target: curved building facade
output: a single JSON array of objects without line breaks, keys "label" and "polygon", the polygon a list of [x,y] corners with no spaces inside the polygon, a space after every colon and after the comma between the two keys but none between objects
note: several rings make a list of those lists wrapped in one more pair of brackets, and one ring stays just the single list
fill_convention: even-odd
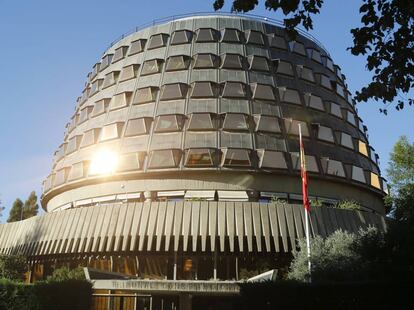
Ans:
[{"label": "curved building facade", "polygon": [[[78,98],[73,116],[67,125],[63,142],[55,153],[52,171],[45,181],[42,204],[48,214],[18,223],[2,224],[0,245],[2,253],[23,253],[36,262],[43,262],[43,272],[60,261],[74,262],[93,267],[151,278],[174,279],[239,279],[241,270],[250,270],[264,262],[274,268],[286,266],[296,239],[304,236],[304,220],[301,191],[298,128],[301,123],[309,175],[309,196],[319,206],[313,208],[311,216],[311,234],[325,236],[340,228],[351,231],[370,225],[385,228],[383,198],[387,189],[378,167],[378,158],[368,141],[366,127],[358,116],[343,74],[322,45],[304,32],[291,42],[282,27],[265,19],[228,15],[208,15],[166,20],[124,36],[107,49],[88,75],[82,95]],[[342,210],[330,207],[341,200],[355,200],[363,207],[359,211]]]}]

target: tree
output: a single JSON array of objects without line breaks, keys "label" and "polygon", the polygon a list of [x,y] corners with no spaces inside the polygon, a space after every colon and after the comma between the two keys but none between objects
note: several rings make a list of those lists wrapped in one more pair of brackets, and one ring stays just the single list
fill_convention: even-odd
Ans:
[{"label": "tree", "polygon": [[27,270],[27,264],[25,256],[15,255],[0,255],[0,278],[5,278],[11,280],[24,280],[24,274]]},{"label": "tree", "polygon": [[394,192],[396,193],[403,187],[408,184],[414,184],[414,143],[411,144],[406,136],[401,136],[396,142],[390,155],[390,159],[389,166],[387,170],[387,174],[389,179],[389,182]]},{"label": "tree", "polygon": [[27,199],[24,204],[23,214],[23,218],[26,219],[34,216],[38,214],[38,211],[39,207],[37,203],[37,196],[35,192],[36,191],[32,191]]},{"label": "tree", "polygon": [[[361,15],[361,27],[349,30],[353,37],[353,46],[348,48],[354,56],[362,55],[366,56],[366,68],[373,73],[372,81],[357,91],[355,99],[360,102],[372,99],[383,102],[387,107],[379,110],[386,114],[388,105],[398,98],[394,107],[398,110],[403,109],[407,102],[410,106],[414,103],[414,99],[405,97],[414,86],[414,0],[363,0],[359,11]],[[283,20],[288,34],[293,39],[297,34],[295,27],[302,25],[306,30],[313,29],[312,15],[319,14],[324,0],[265,0],[265,8],[275,12],[280,11],[287,17]],[[254,9],[258,4],[259,0],[232,0],[232,11],[239,12],[248,12]],[[226,1],[222,0],[215,0],[213,5],[215,10],[221,9]]]},{"label": "tree", "polygon": [[13,203],[11,210],[10,208],[9,216],[7,220],[7,222],[14,222],[19,221],[22,219],[22,215],[23,211],[22,212],[23,207],[23,203],[21,199],[17,198]]},{"label": "tree", "polygon": [[51,282],[52,281],[56,281],[77,280],[85,280],[85,275],[82,267],[78,267],[72,270],[65,266],[64,267],[58,268],[53,271],[52,275],[47,278],[47,281]]}]

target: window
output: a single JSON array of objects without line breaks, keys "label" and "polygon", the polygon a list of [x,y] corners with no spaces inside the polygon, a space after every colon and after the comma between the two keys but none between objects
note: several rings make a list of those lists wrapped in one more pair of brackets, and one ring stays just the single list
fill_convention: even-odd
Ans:
[{"label": "window", "polygon": [[308,107],[318,110],[323,111],[325,110],[324,105],[322,101],[321,97],[314,95],[310,93],[305,93],[304,96],[305,102]]},{"label": "window", "polygon": [[323,170],[325,174],[327,174],[341,177],[346,178],[345,173],[343,165],[340,161],[333,160],[325,157],[322,157],[321,160]]},{"label": "window", "polygon": [[54,186],[58,186],[64,184],[66,181],[68,174],[68,168],[64,168],[57,171],[54,178],[53,183]]},{"label": "window", "polygon": [[356,126],[355,116],[354,113],[348,110],[347,113],[347,121],[351,124],[355,126]]},{"label": "window", "polygon": [[368,151],[366,143],[362,142],[364,141],[358,140],[358,149],[359,153],[364,155],[368,157]]},{"label": "window", "polygon": [[185,119],[183,115],[163,115],[157,117],[156,122],[155,128],[154,132],[166,132],[181,131],[184,124]]},{"label": "window", "polygon": [[208,113],[193,113],[195,114],[191,114],[189,122],[187,128],[187,130],[211,130],[215,129],[214,122],[213,124],[212,114]]},{"label": "window", "polygon": [[320,125],[318,127],[318,139],[329,142],[333,143],[335,142],[334,139],[333,133],[331,128]]},{"label": "window", "polygon": [[112,63],[114,63],[124,58],[126,55],[128,48],[128,46],[121,46],[115,50],[115,53],[113,58]]},{"label": "window", "polygon": [[235,167],[247,167],[251,166],[250,151],[245,149],[231,149],[227,148],[229,149],[223,149],[222,156],[221,164],[222,166]]},{"label": "window", "polygon": [[236,29],[229,28],[225,28],[225,29],[221,31],[221,40],[222,42],[233,43],[241,43],[241,36],[240,32]]},{"label": "window", "polygon": [[132,92],[124,92],[122,93],[116,94],[112,99],[110,103],[110,110],[113,110],[125,107],[129,105],[130,99],[132,95]]},{"label": "window", "polygon": [[273,34],[272,34],[270,35],[269,36],[269,43],[270,47],[285,50],[287,50],[287,44],[285,39],[284,38],[284,37]]},{"label": "window", "polygon": [[315,49],[311,48],[312,49],[307,49],[308,55],[309,58],[319,63],[322,63],[321,55],[319,51]]},{"label": "window", "polygon": [[247,38],[246,43],[251,44],[259,45],[262,46],[264,45],[264,41],[262,33],[258,31],[253,30],[249,30],[248,32],[247,30]]},{"label": "window", "polygon": [[91,80],[96,77],[97,74],[99,73],[100,63],[96,63],[93,67],[90,78]]},{"label": "window", "polygon": [[104,113],[105,113],[109,105],[111,99],[110,98],[106,98],[96,102],[92,111],[92,117],[95,117]]},{"label": "window", "polygon": [[83,103],[87,100],[89,96],[90,88],[85,88],[82,93],[82,95],[80,99],[80,103],[82,104]]},{"label": "window", "polygon": [[334,66],[332,60],[327,56],[322,56],[322,59],[323,63],[325,66],[326,67],[333,72],[334,72]]},{"label": "window", "polygon": [[352,167],[352,179],[359,182],[364,183],[366,183],[366,181],[363,169],[361,167],[353,166]]},{"label": "window", "polygon": [[279,74],[287,75],[288,76],[293,77],[294,75],[292,66],[290,62],[288,62],[280,60],[276,60],[272,63],[274,63],[276,69],[276,73]]},{"label": "window", "polygon": [[342,118],[341,106],[340,105],[333,102],[330,102],[330,112],[331,114],[340,118]]},{"label": "window", "polygon": [[79,120],[78,122],[79,124],[85,122],[87,119],[88,121],[89,116],[93,109],[93,106],[87,106],[80,111]]},{"label": "window", "polygon": [[130,119],[127,124],[127,126],[125,132],[125,137],[134,136],[145,134],[148,134],[151,126],[152,120],[152,118],[144,117],[145,118]]},{"label": "window", "polygon": [[99,70],[102,71],[108,67],[111,63],[112,62],[113,54],[109,54],[105,55],[102,59]]},{"label": "window", "polygon": [[348,133],[341,132],[341,145],[351,149],[352,149],[353,151],[354,147],[353,141],[351,135],[347,134]]},{"label": "window", "polygon": [[281,151],[286,152],[286,145],[285,140],[271,135],[263,134],[256,134],[256,148],[259,149],[264,149]]},{"label": "window", "polygon": [[82,178],[86,176],[87,167],[87,163],[85,162],[79,162],[74,164],[73,164],[69,172],[68,177],[68,181],[70,181]]},{"label": "window", "polygon": [[330,80],[328,76],[321,74],[319,76],[320,81],[320,85],[325,88],[329,90],[332,90],[332,85]]},{"label": "window", "polygon": [[243,69],[243,58],[241,55],[237,54],[225,54],[223,55],[222,56],[222,63],[221,68],[226,69]]},{"label": "window", "polygon": [[340,67],[338,65],[334,65],[335,71],[338,79],[342,81],[343,79]]},{"label": "window", "polygon": [[251,149],[252,147],[252,137],[250,133],[241,132],[237,132],[221,131],[220,134],[220,141],[221,147],[240,148]]},{"label": "window", "polygon": [[211,82],[195,82],[192,84],[192,88],[191,97],[194,98],[208,98],[217,97],[217,86],[215,83]]},{"label": "window", "polygon": [[142,161],[141,160],[142,156],[138,153],[127,153],[129,154],[124,154],[120,155],[117,167],[117,171],[126,171],[137,170],[141,169],[142,165]]},{"label": "window", "polygon": [[167,59],[166,69],[164,70],[169,71],[175,71],[184,70],[188,69],[190,62],[191,58],[188,56],[182,55],[178,55],[176,56],[172,56]]},{"label": "window", "polygon": [[182,99],[186,97],[188,86],[187,84],[180,83],[177,83],[173,84],[167,84],[162,86],[160,100],[167,100]]},{"label": "window", "polygon": [[168,34],[161,33],[161,34],[152,35],[150,38],[148,46],[148,50],[149,50],[166,46],[168,38]]},{"label": "window", "polygon": [[305,56],[306,56],[306,52],[305,49],[304,44],[296,41],[292,41],[288,43],[291,51],[300,55]]},{"label": "window", "polygon": [[179,31],[175,31],[172,36],[171,45],[176,45],[189,43],[191,42],[193,33],[191,31],[187,30],[177,30]]},{"label": "window", "polygon": [[259,71],[263,71],[267,72],[270,70],[267,58],[265,57],[253,55],[252,55],[248,57],[248,60],[250,65],[249,70]]},{"label": "window", "polygon": [[187,167],[210,167],[215,166],[215,161],[216,163],[215,157],[216,157],[215,153],[217,153],[212,149],[208,149],[204,148],[206,149],[190,149],[186,150],[185,155],[185,164],[183,164]]},{"label": "window", "polygon": [[248,130],[248,118],[247,116],[243,114],[227,113],[225,116],[223,124],[223,129],[228,130]]},{"label": "window", "polygon": [[276,117],[261,115],[255,115],[254,117],[255,125],[256,123],[255,130],[257,132],[265,132],[276,133],[280,133],[281,131],[279,124],[278,118]]},{"label": "window", "polygon": [[278,87],[279,97],[281,102],[288,103],[296,104],[301,105],[301,103],[298,91],[294,89],[290,89],[285,87]]},{"label": "window", "polygon": [[102,129],[100,140],[101,141],[105,141],[118,138],[120,137],[120,132],[121,134],[122,128],[124,123],[118,122],[120,123],[115,123],[104,126]]},{"label": "window", "polygon": [[203,54],[196,54],[195,56],[194,69],[200,69],[217,68],[219,65],[220,60],[218,56],[210,53],[207,53]]},{"label": "window", "polygon": [[97,93],[101,88],[103,80],[104,79],[98,79],[94,81],[91,85],[90,91],[89,94],[90,97]]},{"label": "window", "polygon": [[200,43],[201,42],[214,42],[218,41],[218,34],[216,30],[209,28],[200,28],[199,30],[198,28],[196,42]]},{"label": "window", "polygon": [[288,134],[295,135],[299,135],[299,124],[301,125],[302,135],[305,137],[309,137],[309,132],[308,128],[307,123],[301,121],[290,119],[284,119],[284,121],[287,135]]},{"label": "window", "polygon": [[118,71],[114,71],[105,75],[105,77],[103,81],[102,87],[103,89],[111,86],[116,84],[120,72]]},{"label": "window", "polygon": [[342,86],[337,83],[336,86],[336,93],[340,96],[344,98],[345,98],[345,94],[343,86]]},{"label": "window", "polygon": [[163,61],[162,59],[154,59],[152,60],[148,60],[143,63],[143,65],[141,73],[142,76],[153,74],[161,72],[161,69]]},{"label": "window", "polygon": [[372,186],[376,188],[381,190],[381,186],[379,176],[376,174],[372,172],[370,174],[371,186]]},{"label": "window", "polygon": [[223,89],[222,93],[222,97],[229,98],[244,98],[246,97],[246,93],[245,86],[243,83],[239,82],[226,82]]},{"label": "window", "polygon": [[172,168],[176,167],[179,165],[181,158],[181,150],[158,150],[156,151],[151,151],[150,156],[148,167],[149,169],[153,169]]},{"label": "window", "polygon": [[[315,172],[315,173],[319,172],[319,170],[315,156],[309,155],[305,155],[305,160],[306,168],[308,172]],[[295,171],[296,170],[301,170],[300,153],[296,152],[292,152],[291,155],[292,164]]]},{"label": "window", "polygon": [[133,104],[141,104],[155,101],[157,96],[158,91],[158,87],[144,87],[146,88],[141,88],[136,90],[135,96],[133,102]]},{"label": "window", "polygon": [[272,85],[266,85],[256,83],[251,86],[252,87],[253,99],[260,100],[268,100],[273,101],[276,99],[275,98]]},{"label": "window", "polygon": [[299,78],[309,82],[315,82],[315,77],[314,79],[313,71],[309,68],[299,65],[297,65],[296,68],[297,74]]},{"label": "window", "polygon": [[286,159],[285,158],[284,153],[275,151],[265,150],[258,150],[259,162],[259,167],[262,168],[284,169],[287,169]]},{"label": "window", "polygon": [[69,140],[66,147],[66,155],[70,154],[78,150],[82,136],[80,135],[76,136],[75,136],[70,139]]},{"label": "window", "polygon": [[134,65],[130,65],[123,68],[121,72],[119,80],[121,82],[132,79],[137,77],[137,73],[139,69],[139,65],[135,64]]},{"label": "window", "polygon": [[60,145],[58,149],[55,153],[54,156],[55,154],[55,161],[59,161],[60,159],[64,157],[65,153],[65,148],[66,150],[67,143],[64,143]]},{"label": "window", "polygon": [[217,147],[217,134],[215,131],[205,132],[197,132],[187,131],[185,137],[185,148],[213,148]]},{"label": "window", "polygon": [[87,131],[84,133],[83,138],[81,143],[80,148],[82,148],[95,144],[99,135],[99,131],[101,130],[95,128]]},{"label": "window", "polygon": [[131,42],[131,46],[130,50],[129,55],[133,55],[144,51],[146,43],[146,40],[144,39],[141,39]]}]

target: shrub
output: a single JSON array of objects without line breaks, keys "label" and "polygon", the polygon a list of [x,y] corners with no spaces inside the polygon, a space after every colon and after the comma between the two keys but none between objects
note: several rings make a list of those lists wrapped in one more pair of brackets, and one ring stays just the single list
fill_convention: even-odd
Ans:
[{"label": "shrub", "polygon": [[24,274],[27,270],[27,262],[25,256],[13,255],[0,255],[0,278],[3,278],[11,280],[24,280]]},{"label": "shrub", "polygon": [[361,208],[361,207],[357,202],[349,200],[343,200],[334,205],[334,208],[344,209],[351,210],[360,210]]},{"label": "shrub", "polygon": [[47,278],[47,281],[64,281],[73,279],[74,280],[85,280],[85,277],[84,272],[82,267],[78,267],[72,270],[67,267],[60,267],[62,268],[55,269],[52,274],[52,275]]}]

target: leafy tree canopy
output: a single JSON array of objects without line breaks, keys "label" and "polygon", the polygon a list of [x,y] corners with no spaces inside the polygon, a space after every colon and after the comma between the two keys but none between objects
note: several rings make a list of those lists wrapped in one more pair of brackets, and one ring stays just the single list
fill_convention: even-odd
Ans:
[{"label": "leafy tree canopy", "polygon": [[65,267],[58,268],[53,271],[52,275],[47,278],[47,281],[51,282],[52,281],[57,281],[76,280],[85,280],[85,275],[82,267],[78,267],[74,269],[68,269],[70,268],[63,266]]},{"label": "leafy tree canopy", "polygon": [[[359,11],[361,15],[361,26],[350,30],[353,37],[353,46],[348,48],[353,55],[366,55],[366,68],[374,74],[370,83],[357,91],[355,99],[360,102],[372,99],[383,102],[386,107],[380,110],[387,115],[387,108],[391,103],[395,102],[395,109],[402,110],[406,104],[413,105],[414,99],[408,97],[410,91],[414,86],[414,0],[363,0]],[[285,15],[284,24],[290,37],[297,35],[295,27],[302,25],[306,30],[313,29],[313,15],[319,14],[323,4],[323,0],[264,0],[266,9],[277,12],[281,11]],[[232,11],[239,12],[248,12],[252,10],[259,4],[259,0],[232,0]],[[213,6],[216,11],[224,7],[225,0],[215,0]]]},{"label": "leafy tree canopy", "polygon": [[23,220],[34,216],[38,214],[39,207],[37,201],[37,197],[36,192],[32,191],[29,196],[27,200],[23,203],[21,199],[17,198],[14,202],[11,209],[10,208],[9,217],[7,221],[8,222],[13,222]]},{"label": "leafy tree canopy", "polygon": [[408,184],[414,184],[414,143],[410,143],[406,136],[401,136],[394,146],[390,156],[389,166],[387,170],[387,174],[389,179],[389,182],[394,191],[397,192],[404,186]]},{"label": "leafy tree canopy", "polygon": [[27,270],[27,265],[26,258],[22,256],[16,255],[0,255],[0,278],[5,278],[11,280],[15,280],[19,281],[24,279],[24,274]]}]

